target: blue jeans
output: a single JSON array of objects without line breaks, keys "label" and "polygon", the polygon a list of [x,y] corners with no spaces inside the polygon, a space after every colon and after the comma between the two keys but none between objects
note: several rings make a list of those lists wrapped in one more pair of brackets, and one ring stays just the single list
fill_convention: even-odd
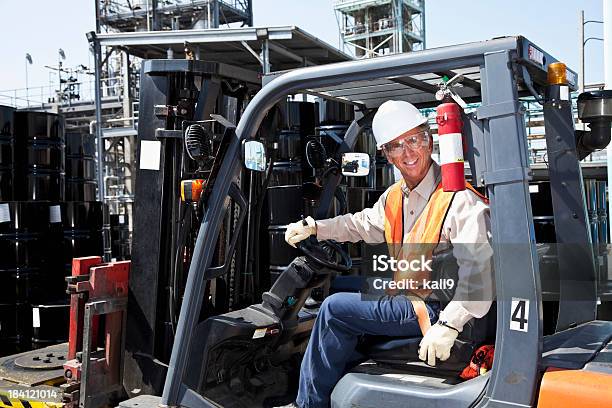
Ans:
[{"label": "blue jeans", "polygon": [[[405,296],[383,296],[378,299],[366,300],[361,293],[337,293],[325,299],[321,306],[311,334],[310,340],[302,361],[300,374],[299,387],[296,403],[301,408],[329,408],[331,391],[344,373],[348,365],[362,357],[355,349],[360,336],[365,335],[381,335],[403,337],[422,336],[411,302]],[[439,309],[437,304],[426,304],[433,324],[437,319]]]}]

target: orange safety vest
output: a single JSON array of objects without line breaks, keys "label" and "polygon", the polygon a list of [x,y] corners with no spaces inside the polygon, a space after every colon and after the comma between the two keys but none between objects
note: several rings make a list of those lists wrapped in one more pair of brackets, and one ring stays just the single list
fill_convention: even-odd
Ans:
[{"label": "orange safety vest", "polygon": [[[432,194],[425,208],[411,229],[406,233],[404,229],[403,209],[405,197],[402,188],[404,181],[400,179],[390,190],[385,201],[385,238],[389,248],[389,255],[398,260],[403,259],[410,261],[416,259],[420,259],[424,254],[425,260],[431,260],[433,252],[439,241],[445,219],[456,192],[444,192],[440,183]],[[423,300],[431,294],[431,289],[416,289],[411,291],[409,297],[413,305],[423,336],[430,326],[429,316]],[[396,271],[393,278],[397,281],[404,279],[412,279],[417,282],[431,279],[431,274],[427,269],[418,271]],[[466,182],[466,187],[479,196],[483,201],[488,202],[488,200]]]}]

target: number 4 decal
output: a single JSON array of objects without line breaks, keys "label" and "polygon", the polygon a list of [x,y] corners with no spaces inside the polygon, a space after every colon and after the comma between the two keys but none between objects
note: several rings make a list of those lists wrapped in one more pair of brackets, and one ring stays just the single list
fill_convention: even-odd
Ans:
[{"label": "number 4 decal", "polygon": [[511,330],[526,332],[528,331],[529,300],[517,298],[512,298],[511,310],[510,329]]}]

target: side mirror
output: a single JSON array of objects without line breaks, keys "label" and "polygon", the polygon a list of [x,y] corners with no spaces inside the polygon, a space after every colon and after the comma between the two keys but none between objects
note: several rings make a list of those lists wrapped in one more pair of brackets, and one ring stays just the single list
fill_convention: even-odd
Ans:
[{"label": "side mirror", "polygon": [[243,152],[244,164],[246,168],[255,171],[265,171],[266,167],[266,157],[265,146],[261,142],[252,140],[248,140],[243,142]]},{"label": "side mirror", "polygon": [[352,152],[348,153],[344,153],[342,156],[342,161],[341,166],[343,176],[368,176],[370,169],[370,156],[365,153],[357,153]]}]

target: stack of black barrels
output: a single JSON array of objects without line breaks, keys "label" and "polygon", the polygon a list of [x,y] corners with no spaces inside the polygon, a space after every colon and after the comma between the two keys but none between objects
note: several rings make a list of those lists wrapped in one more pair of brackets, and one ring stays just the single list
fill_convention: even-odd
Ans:
[{"label": "stack of black barrels", "polygon": [[301,216],[314,216],[319,204],[321,188],[316,177],[317,171],[308,165],[305,155],[305,147],[309,140],[316,140],[323,145],[328,157],[334,156],[354,116],[353,107],[346,104],[322,100],[316,103],[297,101],[288,101],[281,106],[282,118],[281,128],[278,134],[278,145],[272,174],[267,193],[266,208],[268,225],[267,225],[270,279],[272,283],[295,257],[301,253],[287,244],[284,239],[287,224],[299,220]]},{"label": "stack of black barrels", "polygon": [[5,201],[13,199],[13,186],[14,168],[13,164],[14,160],[14,136],[13,131],[14,109],[10,108],[11,107],[0,106],[0,201]]},{"label": "stack of black barrels", "polygon": [[301,185],[304,180],[304,175],[309,173],[303,171],[306,165],[305,160],[303,160],[303,150],[308,136],[313,134],[316,123],[315,104],[310,102],[303,102],[291,101],[282,105],[282,129],[278,135],[278,144],[272,177],[269,185],[274,186]]},{"label": "stack of black barrels", "polygon": [[[560,276],[557,253],[563,250],[563,245],[557,246],[557,241],[552,198],[553,194],[549,180],[531,182],[529,186],[535,237],[539,254],[539,268],[543,297],[544,315],[556,315],[557,302],[551,302],[548,300],[558,300]],[[606,181],[591,179],[584,179],[583,183],[586,201],[587,218],[591,233],[591,240],[595,257],[598,279],[603,285],[608,279],[608,271],[607,248],[609,242],[607,217],[608,211],[608,204],[606,198]],[[554,334],[556,319],[545,321],[544,334]]]},{"label": "stack of black barrels", "polygon": [[300,255],[299,251],[286,243],[284,237],[287,225],[300,219],[303,214],[304,204],[301,185],[284,185],[282,186],[274,186],[268,188],[267,193],[269,221],[268,232],[270,278],[272,284],[278,278],[287,265],[292,262],[294,258]]},{"label": "stack of black barrels", "polygon": [[275,155],[275,160],[267,194],[267,211],[268,217],[267,240],[269,255],[269,266],[271,283],[273,283],[280,274],[293,259],[299,255],[299,251],[287,244],[284,239],[287,224],[296,221],[304,212],[304,202],[302,184],[308,176],[305,160],[303,160],[303,150],[308,136],[314,133],[316,118],[315,103],[292,101],[282,105],[282,128],[278,135],[278,148]]},{"label": "stack of black barrels", "polygon": [[95,183],[91,191],[76,184],[87,184],[87,177],[93,179],[92,172],[82,171],[88,166],[95,171],[94,165],[79,163],[75,151],[87,151],[92,163],[94,157],[91,147],[86,147],[82,137],[66,135],[62,116],[43,112],[17,111],[9,107],[0,106],[0,285],[4,292],[0,298],[0,354],[5,355],[45,346],[66,340],[68,332],[68,318],[69,300],[65,292],[65,276],[70,275],[70,264],[74,256],[102,255],[102,204],[95,201]]},{"label": "stack of black barrels", "polygon": [[96,179],[95,156],[95,138],[91,134],[75,132],[66,132],[66,201],[95,201],[97,185]]}]

